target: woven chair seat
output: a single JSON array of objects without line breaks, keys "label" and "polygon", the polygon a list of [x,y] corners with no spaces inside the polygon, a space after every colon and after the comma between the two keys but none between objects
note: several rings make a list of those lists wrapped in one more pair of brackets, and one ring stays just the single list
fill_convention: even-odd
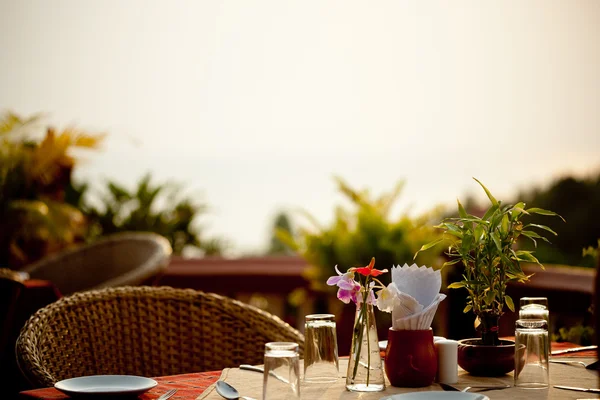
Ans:
[{"label": "woven chair seat", "polygon": [[302,352],[304,344],[304,336],[279,318],[257,308],[223,296],[186,289],[140,286],[112,288],[78,293],[61,299],[35,313],[23,328],[17,342],[17,355],[21,371],[35,387],[51,386],[57,381],[73,377],[100,374],[129,374],[149,377],[216,370],[228,367],[236,367],[244,363],[257,364],[263,362],[265,343],[273,341],[289,341],[299,343]]},{"label": "woven chair seat", "polygon": [[107,236],[91,244],[72,248],[49,256],[24,268],[22,271],[28,273],[32,279],[50,280],[63,295],[71,294],[79,291],[111,287],[142,284],[146,280],[157,275],[167,267],[171,253],[171,247],[167,239],[154,233],[138,232],[126,232]]}]

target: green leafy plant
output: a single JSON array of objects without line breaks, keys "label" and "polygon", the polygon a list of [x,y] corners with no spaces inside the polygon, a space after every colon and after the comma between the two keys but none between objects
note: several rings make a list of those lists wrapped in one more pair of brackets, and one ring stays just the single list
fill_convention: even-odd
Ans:
[{"label": "green leafy plant", "polygon": [[180,186],[170,184],[152,184],[150,174],[146,174],[139,182],[134,190],[129,190],[115,182],[108,182],[105,194],[100,198],[101,206],[93,206],[86,203],[82,192],[88,189],[84,184],[70,194],[71,199],[78,204],[79,208],[83,209],[90,221],[95,236],[127,231],[144,231],[157,233],[168,239],[173,249],[174,254],[180,255],[185,249],[190,247],[200,249],[203,255],[218,255],[222,254],[226,246],[222,240],[214,238],[210,239],[203,238],[201,230],[194,222],[196,218],[206,211],[206,205],[196,203],[190,198],[182,195]]},{"label": "green leafy plant", "polygon": [[500,345],[498,334],[498,320],[503,313],[504,305],[514,312],[514,303],[510,296],[506,295],[506,287],[509,282],[526,282],[531,277],[523,273],[520,262],[533,262],[543,267],[530,250],[520,250],[516,248],[518,240],[522,237],[528,238],[536,245],[538,240],[550,242],[538,232],[546,232],[556,236],[555,231],[544,225],[523,223],[522,219],[532,214],[561,217],[554,212],[538,208],[529,208],[522,202],[512,205],[504,205],[494,197],[482,183],[474,178],[484,190],[491,203],[489,208],[482,217],[468,214],[458,199],[458,217],[448,218],[436,227],[444,232],[444,237],[424,245],[414,256],[446,240],[451,240],[446,255],[451,259],[442,266],[460,264],[464,269],[461,281],[450,284],[448,288],[454,289],[465,288],[468,294],[464,312],[472,311],[481,325],[482,341],[484,345]]},{"label": "green leafy plant", "polygon": [[[341,179],[337,178],[336,182],[339,190],[350,203],[351,208],[337,207],[333,222],[328,226],[323,226],[307,212],[302,213],[312,223],[310,227],[299,227],[297,235],[293,236],[286,230],[278,230],[278,236],[282,242],[302,256],[310,265],[305,274],[310,281],[313,290],[327,291],[328,287],[324,283],[328,277],[336,274],[334,267],[337,265],[343,268],[363,266],[364,260],[376,255],[379,265],[386,267],[411,261],[413,254],[424,244],[441,236],[429,225],[442,214],[438,210],[413,218],[406,213],[394,218],[390,215],[403,187],[402,181],[391,191],[373,199],[367,190],[359,191],[353,189]],[[437,250],[419,257],[416,262],[433,266],[441,264],[439,256],[442,248],[438,245]]]}]

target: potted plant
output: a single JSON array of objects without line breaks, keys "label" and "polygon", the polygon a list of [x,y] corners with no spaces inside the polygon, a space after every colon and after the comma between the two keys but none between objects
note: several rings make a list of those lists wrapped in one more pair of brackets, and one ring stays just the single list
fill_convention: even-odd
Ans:
[{"label": "potted plant", "polygon": [[458,199],[458,217],[447,218],[436,227],[444,231],[444,237],[423,246],[417,253],[428,249],[445,240],[451,240],[446,254],[449,259],[443,266],[460,265],[463,269],[462,280],[449,284],[448,289],[464,288],[467,292],[467,302],[464,312],[472,311],[476,316],[476,326],[481,333],[481,339],[463,339],[459,346],[459,363],[463,369],[478,375],[500,375],[511,371],[514,367],[514,342],[500,340],[498,334],[499,319],[502,315],[505,305],[514,312],[514,303],[512,298],[505,294],[508,282],[527,282],[530,276],[523,273],[520,262],[533,262],[543,267],[531,251],[517,249],[517,242],[523,236],[537,244],[537,240],[550,241],[539,232],[546,232],[557,235],[552,229],[544,225],[525,223],[521,220],[532,214],[561,217],[554,212],[538,208],[527,208],[524,202],[505,205],[498,201],[482,183],[474,178],[484,190],[491,203],[489,208],[482,217],[468,214]]}]

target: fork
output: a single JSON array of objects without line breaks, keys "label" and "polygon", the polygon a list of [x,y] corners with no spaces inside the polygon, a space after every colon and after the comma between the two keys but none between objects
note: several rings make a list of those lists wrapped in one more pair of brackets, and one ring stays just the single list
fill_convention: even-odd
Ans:
[{"label": "fork", "polygon": [[454,391],[467,392],[472,387],[468,386],[463,389],[460,389],[448,384],[443,383],[439,383],[442,388],[447,391]]},{"label": "fork", "polygon": [[171,389],[159,397],[157,400],[166,400],[172,397],[177,391],[177,389]]}]

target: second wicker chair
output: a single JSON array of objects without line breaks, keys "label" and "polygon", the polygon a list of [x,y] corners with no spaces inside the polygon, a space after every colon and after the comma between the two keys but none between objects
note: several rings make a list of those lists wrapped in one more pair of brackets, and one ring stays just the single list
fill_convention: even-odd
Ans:
[{"label": "second wicker chair", "polygon": [[167,239],[159,235],[148,232],[123,232],[104,237],[92,243],[68,249],[48,256],[24,268],[23,271],[28,273],[32,279],[50,280],[64,296],[80,291],[130,285],[138,285],[146,280],[159,274],[167,267],[172,250]]},{"label": "second wicker chair", "polygon": [[17,354],[22,371],[35,387],[49,386],[60,380],[72,377],[99,374],[130,374],[144,376],[160,376],[213,370],[238,366],[243,363],[262,363],[265,343],[271,341],[291,341],[299,343],[302,351],[304,344],[304,336],[277,317],[238,301],[214,294],[200,292],[188,289],[176,289],[168,287],[123,287],[78,293],[62,299],[38,311],[25,325],[17,342]]}]

